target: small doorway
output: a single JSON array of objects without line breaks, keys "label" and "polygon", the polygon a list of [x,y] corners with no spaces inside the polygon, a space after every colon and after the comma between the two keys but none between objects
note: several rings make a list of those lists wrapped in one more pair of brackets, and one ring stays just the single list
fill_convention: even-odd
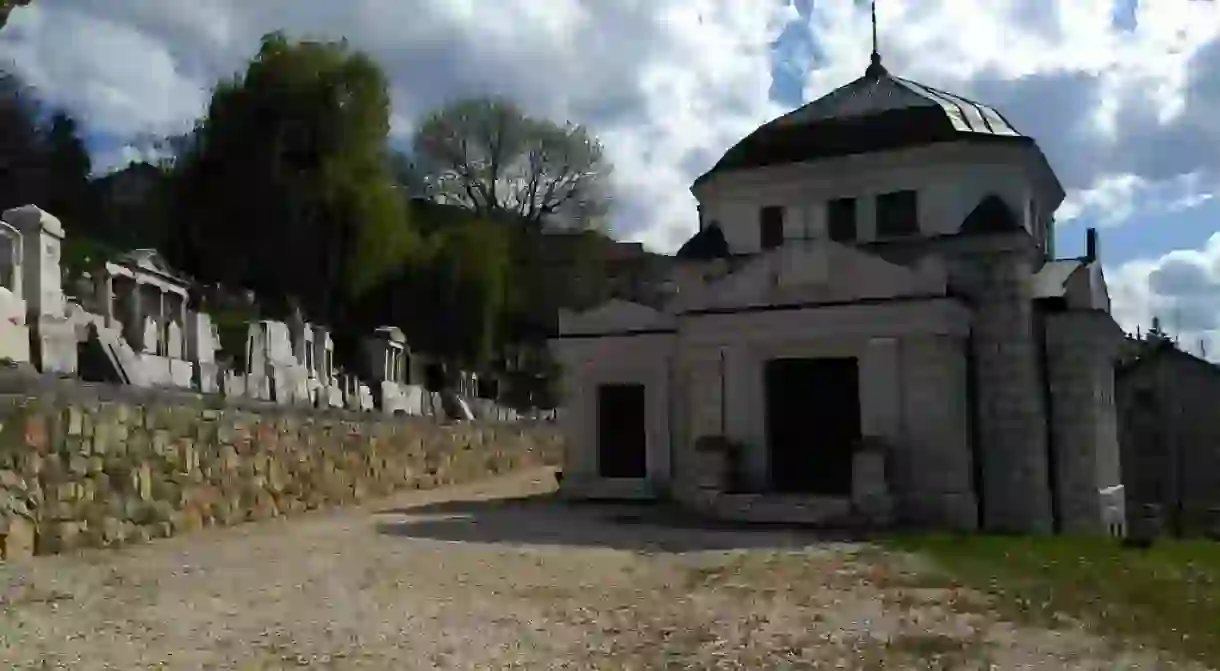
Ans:
[{"label": "small doorway", "polygon": [[606,384],[598,386],[597,399],[597,451],[599,476],[605,478],[627,478],[644,479],[647,473],[646,455],[647,451],[645,387],[641,384]]},{"label": "small doorway", "polygon": [[780,492],[846,496],[851,494],[852,453],[861,435],[858,362],[856,358],[826,358],[822,359],[777,359],[767,362],[765,370],[765,400],[771,487]]}]

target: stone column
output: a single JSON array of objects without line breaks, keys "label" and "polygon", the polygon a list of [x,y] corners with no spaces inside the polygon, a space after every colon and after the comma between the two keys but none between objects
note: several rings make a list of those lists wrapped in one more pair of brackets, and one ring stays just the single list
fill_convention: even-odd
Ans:
[{"label": "stone column", "polygon": [[1040,338],[1035,332],[1031,279],[1033,267],[1028,251],[1013,243],[1013,249],[971,249],[955,260],[951,270],[954,287],[968,297],[973,308],[972,343],[975,379],[977,453],[981,462],[984,527],[991,532],[1050,533],[1053,529],[1042,377],[1039,358]]},{"label": "stone column", "polygon": [[1107,314],[1093,311],[1075,311],[1047,315],[1048,370],[1053,401],[1052,431],[1055,447],[1055,482],[1062,530],[1067,533],[1106,533],[1107,507],[1121,506],[1121,493],[1110,489],[1121,484],[1118,435],[1113,385],[1114,361],[1120,331]]},{"label": "stone column", "polygon": [[115,298],[113,284],[113,277],[103,268],[97,272],[103,274],[97,280],[99,284],[98,290],[100,294],[101,304],[105,312],[104,317],[106,326],[112,328],[116,325],[115,304]]}]

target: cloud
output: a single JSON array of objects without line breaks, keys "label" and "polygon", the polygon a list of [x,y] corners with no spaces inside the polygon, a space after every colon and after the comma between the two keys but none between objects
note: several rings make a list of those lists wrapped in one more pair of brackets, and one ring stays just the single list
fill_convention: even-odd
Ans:
[{"label": "cloud", "polygon": [[[213,82],[239,69],[257,47],[259,35],[278,28],[292,35],[333,39],[342,36],[381,62],[392,83],[395,137],[405,141],[419,115],[455,97],[488,93],[510,95],[532,113],[589,124],[602,139],[615,166],[619,209],[616,231],[661,248],[673,248],[694,228],[695,210],[688,184],[738,138],[782,111],[769,99],[772,42],[798,15],[785,2],[749,3],[721,0],[666,0],[615,2],[581,0],[478,2],[471,0],[402,3],[395,0],[358,0],[342,3],[302,3],[279,0],[251,3],[234,0],[66,0],[39,4],[13,14],[12,31],[0,36],[0,57],[7,57],[46,97],[75,111],[95,131],[119,136],[180,131],[203,111]],[[97,163],[108,164],[141,152],[133,147],[110,152]]]},{"label": "cloud", "polygon": [[1155,317],[1159,317],[1163,328],[1179,338],[1183,347],[1197,353],[1199,341],[1204,341],[1209,358],[1220,360],[1220,233],[1215,233],[1199,250],[1176,250],[1156,259],[1133,261],[1105,270],[1114,306],[1115,317],[1127,331],[1147,330]]},{"label": "cloud", "polygon": [[1214,174],[1201,169],[1161,181],[1152,181],[1134,174],[1104,174],[1096,178],[1089,188],[1073,190],[1057,212],[1057,219],[1061,224],[1086,215],[1093,221],[1103,226],[1122,224],[1137,214],[1143,216],[1169,214],[1196,207],[1214,198],[1220,189]]},{"label": "cloud", "polygon": [[[688,185],[742,135],[785,110],[771,96],[781,87],[788,106],[800,80],[807,100],[860,76],[867,61],[870,28],[866,2],[791,0],[476,0],[301,2],[288,0],[59,0],[16,10],[0,39],[0,59],[8,61],[52,103],[68,106],[96,133],[122,137],[181,132],[203,111],[214,82],[239,70],[267,31],[281,29],[293,36],[346,39],[381,62],[392,83],[395,140],[404,142],[421,113],[458,96],[487,93],[510,95],[532,112],[591,125],[616,165],[617,233],[669,251],[695,228],[696,216]],[[1081,0],[1059,3],[1001,0],[982,4],[931,0],[888,0],[878,6],[882,52],[891,71],[990,102],[1041,144],[1070,194],[1060,218],[1084,217],[1115,226],[1137,215],[1195,206],[1220,191],[1220,72],[1220,2],[1161,0],[1131,5],[1131,0]],[[134,140],[130,149],[107,148],[97,163],[110,166],[142,151]]]},{"label": "cloud", "polygon": [[[1103,206],[1106,224],[1120,224],[1151,207],[1155,210],[1176,191],[1190,188],[1177,207],[1196,204],[1220,190],[1220,116],[1213,113],[1220,105],[1220,3],[1196,0],[1164,0],[1136,4],[1131,22],[1115,23],[1114,15],[1131,9],[1123,0],[1080,0],[1064,4],[1003,0],[988,4],[890,0],[878,6],[883,56],[892,71],[935,86],[978,98],[999,108],[1019,130],[1037,139],[1070,195],[1060,220]],[[865,62],[859,46],[868,33],[866,17],[846,3],[814,3],[811,29],[823,37],[824,57],[807,77],[806,98],[816,97],[856,75]],[[1160,200],[1148,207],[1140,201],[1151,193]]]}]

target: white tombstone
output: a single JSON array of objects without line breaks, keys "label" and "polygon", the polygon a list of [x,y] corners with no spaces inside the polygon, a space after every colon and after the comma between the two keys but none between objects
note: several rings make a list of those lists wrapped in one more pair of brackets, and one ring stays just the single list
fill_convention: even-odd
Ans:
[{"label": "white tombstone", "polygon": [[75,329],[67,320],[60,264],[64,229],[58,219],[33,205],[27,205],[5,211],[0,218],[19,232],[22,245],[20,260],[22,278],[21,289],[27,312],[26,322],[30,332],[30,358],[37,360],[42,371],[48,373],[75,374],[77,367],[77,350]]},{"label": "white tombstone", "polygon": [[65,314],[60,265],[62,242],[65,236],[61,221],[33,204],[6,210],[0,217],[7,223],[20,232],[23,245],[21,261],[24,296],[30,314],[34,316],[44,315],[61,317]]},{"label": "white tombstone", "polygon": [[22,235],[17,229],[0,221],[0,359],[24,363],[30,360],[30,345],[29,332],[26,326],[27,307],[22,295],[22,268],[21,264],[22,244]]},{"label": "white tombstone", "polygon": [[172,359],[184,359],[183,334],[182,329],[177,321],[171,321],[166,328],[166,356]]}]

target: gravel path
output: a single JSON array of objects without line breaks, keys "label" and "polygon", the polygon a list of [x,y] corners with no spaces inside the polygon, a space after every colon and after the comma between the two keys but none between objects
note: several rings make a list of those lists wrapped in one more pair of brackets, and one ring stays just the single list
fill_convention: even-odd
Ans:
[{"label": "gravel path", "polygon": [[1125,654],[1070,625],[1054,632],[1021,628],[997,621],[980,595],[935,587],[914,559],[885,556],[867,546],[826,541],[799,532],[714,530],[640,517],[642,508],[562,505],[546,499],[555,482],[547,471],[532,471],[472,486],[404,494],[376,506],[203,532],[120,551],[86,552],[0,568],[0,668],[137,669],[596,669],[1167,668],[1150,653]]}]

